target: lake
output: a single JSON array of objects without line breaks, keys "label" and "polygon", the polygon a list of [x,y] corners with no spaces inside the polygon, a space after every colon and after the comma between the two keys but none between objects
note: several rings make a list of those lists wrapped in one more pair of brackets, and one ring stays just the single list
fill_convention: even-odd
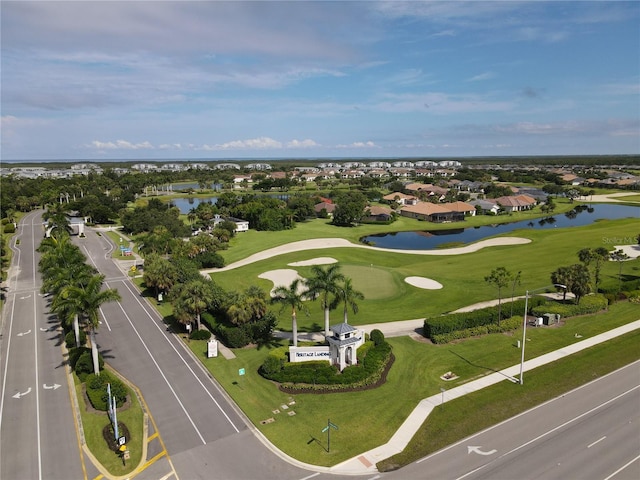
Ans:
[{"label": "lake", "polygon": [[508,233],[520,229],[547,229],[588,225],[600,219],[640,218],[640,207],[610,204],[598,204],[594,205],[578,205],[569,212],[546,217],[504,224],[473,227],[465,228],[461,227],[443,230],[435,230],[396,232],[366,236],[360,239],[364,243],[378,247],[403,250],[426,250],[438,248],[439,246],[451,243],[471,243],[500,234]]},{"label": "lake", "polygon": [[[217,196],[212,196],[210,197],[202,197],[198,198],[194,197],[186,198],[173,198],[170,200],[171,204],[177,207],[182,214],[187,214],[192,208],[196,208],[201,203],[206,203],[217,204]],[[289,195],[285,194],[270,193],[266,194],[257,192],[252,192],[251,194],[270,196],[285,201],[288,199]]]}]

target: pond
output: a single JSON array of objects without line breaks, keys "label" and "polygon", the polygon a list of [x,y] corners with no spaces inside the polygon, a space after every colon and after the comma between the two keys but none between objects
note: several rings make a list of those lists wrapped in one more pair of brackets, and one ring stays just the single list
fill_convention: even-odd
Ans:
[{"label": "pond", "polygon": [[[212,196],[208,197],[190,197],[186,198],[182,197],[178,198],[171,198],[170,203],[179,209],[182,214],[187,214],[192,208],[196,208],[201,203],[206,203],[217,204],[217,196]],[[277,193],[263,194],[260,193],[256,195],[265,195],[273,197],[285,201],[288,199],[289,195],[287,194],[275,194]]]},{"label": "pond", "polygon": [[451,243],[460,243],[467,244],[497,235],[520,229],[545,229],[588,225],[600,219],[640,218],[640,207],[610,204],[598,204],[596,205],[578,205],[572,210],[563,214],[558,214],[548,217],[503,224],[482,226],[466,228],[461,227],[443,230],[398,232],[372,235],[361,238],[361,242],[378,247],[403,250],[427,250]]}]

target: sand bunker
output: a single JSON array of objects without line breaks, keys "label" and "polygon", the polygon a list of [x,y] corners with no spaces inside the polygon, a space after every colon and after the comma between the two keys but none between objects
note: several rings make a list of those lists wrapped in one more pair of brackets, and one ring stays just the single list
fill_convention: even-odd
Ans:
[{"label": "sand bunker", "polygon": [[336,263],[339,262],[335,259],[330,257],[318,257],[304,261],[289,263],[288,266],[304,266],[323,265]]},{"label": "sand bunker", "polygon": [[629,256],[629,259],[634,259],[640,257],[640,245],[624,245],[620,246],[614,246],[615,250],[622,250],[625,254]]},{"label": "sand bunker", "polygon": [[269,280],[273,282],[274,286],[271,290],[271,296],[273,296],[274,289],[280,286],[284,286],[288,288],[295,279],[300,279],[301,281],[299,284],[297,292],[300,294],[306,289],[303,282],[304,278],[300,276],[296,270],[290,269],[280,269],[265,272],[259,275],[258,278]]},{"label": "sand bunker", "polygon": [[413,286],[424,289],[428,289],[432,290],[439,289],[443,288],[443,285],[436,281],[428,278],[422,277],[413,276],[405,278],[405,282]]}]

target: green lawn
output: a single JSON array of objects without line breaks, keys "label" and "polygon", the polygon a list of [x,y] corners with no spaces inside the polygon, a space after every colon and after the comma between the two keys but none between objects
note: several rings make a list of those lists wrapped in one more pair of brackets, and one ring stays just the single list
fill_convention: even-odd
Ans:
[{"label": "green lawn", "polygon": [[[581,248],[613,247],[608,241],[613,238],[628,238],[637,234],[637,219],[605,220],[584,227],[560,228],[552,230],[520,230],[510,235],[532,239],[530,243],[525,245],[490,247],[472,254],[439,256],[373,251],[362,248],[333,248],[290,253],[258,262],[230,271],[212,273],[211,278],[228,290],[243,290],[254,284],[268,291],[273,287],[273,283],[257,276],[269,270],[288,268],[287,264],[319,257],[332,257],[339,261],[345,273],[352,278],[354,287],[365,294],[365,299],[359,302],[359,311],[357,315],[349,313],[349,323],[357,325],[412,319],[441,314],[478,302],[498,298],[497,290],[483,280],[496,266],[504,266],[512,272],[522,271],[522,284],[516,287],[515,295],[524,295],[525,291],[550,284],[550,273],[559,267],[579,263],[577,253]],[[314,325],[323,325],[323,313],[318,303],[309,302],[310,316],[299,315],[298,320],[301,331],[312,329]],[[434,279],[444,286],[438,290],[424,290],[405,283],[404,279],[409,276],[420,276]],[[603,286],[617,285],[618,265],[608,261],[602,269]],[[640,276],[640,259],[623,263],[623,275]],[[290,316],[284,310],[279,316],[279,329],[290,330]],[[310,275],[311,267],[294,267],[304,277]],[[341,310],[332,312],[332,323],[341,320]],[[271,232],[246,232],[258,234]],[[511,295],[503,292],[503,298]]]},{"label": "green lawn", "polygon": [[[206,341],[190,341],[189,346],[249,418],[266,437],[284,452],[301,461],[324,466],[334,465],[386,442],[421,399],[436,394],[445,383],[438,377],[448,371],[454,371],[460,378],[445,385],[450,388],[500,369],[519,363],[521,351],[514,346],[521,334],[518,330],[512,334],[489,335],[453,344],[439,345],[415,341],[408,337],[389,338],[396,360],[388,375],[387,383],[376,389],[357,393],[307,394],[290,395],[279,391],[273,383],[263,379],[257,372],[267,353],[267,349],[249,348],[233,350],[237,358],[228,360],[221,356],[210,359],[205,358]],[[605,313],[568,319],[565,326],[554,328],[528,329],[527,358],[540,355],[576,341],[574,334],[579,332],[584,338],[638,319],[638,306],[628,303],[618,303]],[[328,419],[340,428],[331,436],[331,452],[326,451],[326,437],[321,432]],[[238,375],[241,368],[245,369],[245,375]],[[269,423],[260,423],[270,419],[276,420]],[[281,405],[289,406],[285,411]]]}]

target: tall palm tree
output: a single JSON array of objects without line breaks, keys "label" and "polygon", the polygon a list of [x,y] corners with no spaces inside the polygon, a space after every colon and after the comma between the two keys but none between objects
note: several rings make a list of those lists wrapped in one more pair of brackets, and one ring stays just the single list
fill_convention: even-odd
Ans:
[{"label": "tall palm tree", "polygon": [[273,292],[271,302],[274,303],[279,303],[282,305],[280,311],[282,311],[287,306],[291,307],[292,315],[293,346],[297,347],[298,342],[297,325],[297,310],[307,312],[307,310],[303,303],[304,293],[298,293],[301,282],[301,279],[296,279],[287,287],[282,285],[275,288]]},{"label": "tall palm tree", "polygon": [[112,301],[118,301],[122,298],[116,289],[109,289],[103,290],[104,275],[93,275],[85,286],[71,286],[66,288],[63,292],[83,319],[90,336],[94,374],[99,375],[98,353],[95,335],[99,325],[99,309],[105,303]]},{"label": "tall palm tree", "polygon": [[348,310],[350,306],[353,313],[357,315],[358,307],[357,300],[362,300],[365,298],[363,294],[353,288],[352,281],[350,278],[345,278],[342,284],[338,287],[333,305],[337,307],[340,303],[344,304],[344,309],[343,313],[344,323],[348,323]]},{"label": "tall palm tree", "polygon": [[312,268],[312,272],[313,276],[306,281],[307,291],[305,295],[312,298],[320,298],[321,306],[324,312],[325,337],[330,335],[329,315],[332,304],[331,295],[336,295],[338,290],[338,282],[344,281],[345,277],[340,271],[340,266],[337,264],[333,264],[325,268],[315,264]]}]

